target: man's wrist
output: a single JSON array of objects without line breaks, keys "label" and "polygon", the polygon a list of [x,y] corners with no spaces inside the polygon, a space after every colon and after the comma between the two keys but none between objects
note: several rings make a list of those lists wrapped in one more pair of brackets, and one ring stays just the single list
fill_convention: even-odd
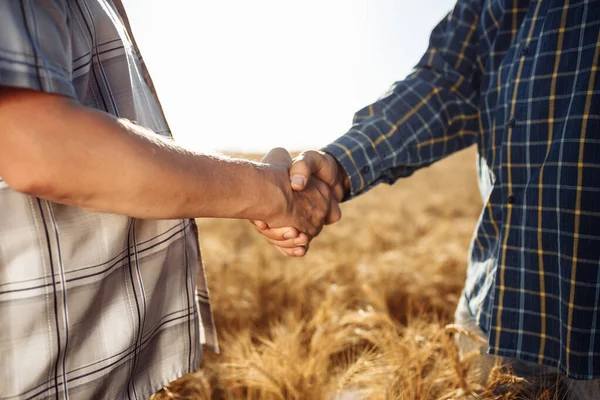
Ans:
[{"label": "man's wrist", "polygon": [[330,153],[326,151],[321,150],[321,153],[326,157],[330,159],[330,161],[334,163],[336,168],[337,174],[336,180],[338,188],[334,188],[336,193],[341,193],[342,195],[340,201],[344,199],[348,196],[351,191],[350,179],[347,173],[344,168],[338,160]]},{"label": "man's wrist", "polygon": [[283,214],[286,212],[289,204],[291,188],[289,181],[289,176],[288,171],[283,168],[267,165],[260,165],[256,167],[258,174],[256,189],[256,194],[254,203],[249,210],[250,215],[245,218],[250,219],[266,221]]},{"label": "man's wrist", "polygon": [[335,161],[337,165],[338,171],[338,178],[343,190],[345,197],[349,192],[350,194],[351,188],[350,179],[348,175],[342,165],[334,158]]}]

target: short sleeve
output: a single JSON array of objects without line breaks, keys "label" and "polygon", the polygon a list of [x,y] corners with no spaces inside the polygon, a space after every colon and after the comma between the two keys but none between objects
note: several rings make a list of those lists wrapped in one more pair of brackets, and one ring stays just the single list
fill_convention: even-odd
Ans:
[{"label": "short sleeve", "polygon": [[69,26],[69,14],[66,2],[59,0],[29,1],[14,1],[0,1],[0,85],[32,89],[39,91],[59,94],[75,98],[75,92],[72,82],[72,61],[71,38]]}]

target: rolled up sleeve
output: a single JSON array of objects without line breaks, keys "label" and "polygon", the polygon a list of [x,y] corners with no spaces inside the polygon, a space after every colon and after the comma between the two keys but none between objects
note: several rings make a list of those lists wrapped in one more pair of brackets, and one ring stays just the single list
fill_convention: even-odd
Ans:
[{"label": "rolled up sleeve", "polygon": [[475,143],[480,132],[479,115],[479,98],[482,70],[477,61],[479,19],[481,11],[481,0],[458,0],[454,9],[437,26],[431,34],[429,48],[411,74],[404,80],[393,85],[388,92],[376,102],[360,110],[355,116],[353,125],[348,132],[322,149],[335,157],[349,176],[351,187],[349,198],[360,195],[380,183],[391,183]]},{"label": "rolled up sleeve", "polygon": [[7,86],[25,88],[43,92],[59,94],[75,98],[76,94],[72,82],[72,54],[67,5],[65,1],[49,0],[42,1],[0,1],[0,86]]}]

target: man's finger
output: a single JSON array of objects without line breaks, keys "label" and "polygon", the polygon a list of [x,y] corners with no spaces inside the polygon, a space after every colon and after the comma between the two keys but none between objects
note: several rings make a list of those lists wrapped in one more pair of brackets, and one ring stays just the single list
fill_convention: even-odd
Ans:
[{"label": "man's finger", "polygon": [[334,174],[327,174],[327,170],[324,168],[326,160],[321,153],[314,151],[306,151],[296,158],[290,170],[291,183],[294,190],[304,190],[309,179],[312,175],[316,175],[318,179],[322,180],[331,185],[335,180],[336,176],[321,176],[324,175],[336,175]]},{"label": "man's finger", "polygon": [[291,255],[287,253],[292,251],[290,250],[292,249],[287,249],[276,247],[275,247],[277,250],[278,251],[285,256],[289,256]]},{"label": "man's finger", "polygon": [[286,256],[293,257],[301,257],[305,255],[307,251],[307,249],[303,247],[289,248],[290,249],[286,248],[275,247],[280,253]]},{"label": "man's finger", "polygon": [[304,237],[300,237],[295,239],[289,239],[281,241],[279,240],[275,240],[267,238],[266,239],[268,243],[276,247],[284,248],[288,249],[292,248],[300,247],[304,246],[308,244],[308,239],[305,235]]},{"label": "man's finger", "polygon": [[288,249],[278,248],[281,252],[288,256],[293,257],[302,257],[306,254],[307,250],[306,248],[302,247],[297,247],[292,249]]},{"label": "man's finger", "polygon": [[260,231],[263,231],[267,229],[268,227],[268,226],[265,222],[256,220],[251,220],[253,221],[249,221]]},{"label": "man's finger", "polygon": [[308,165],[305,161],[296,161],[292,166],[290,170],[290,178],[292,189],[299,191],[303,190],[306,186],[308,180],[312,174],[310,165]]},{"label": "man's finger", "polygon": [[263,163],[273,164],[281,166],[285,166],[287,168],[291,167],[293,161],[289,153],[286,149],[279,147],[272,149],[265,155],[261,161]]},{"label": "man's finger", "polygon": [[339,205],[333,198],[330,205],[330,209],[325,222],[326,225],[332,224],[337,222],[342,218],[342,214],[341,209]]},{"label": "man's finger", "polygon": [[296,228],[290,227],[274,228],[270,228],[263,230],[257,227],[256,228],[259,232],[268,239],[279,241],[284,241],[290,239],[294,239],[298,238],[300,234]]},{"label": "man's finger", "polygon": [[333,193],[335,198],[338,203],[341,203],[344,198],[345,193],[344,190],[343,186],[340,184],[339,185],[335,185],[333,189]]},{"label": "man's finger", "polygon": [[309,181],[309,187],[306,193],[299,193],[294,195],[297,204],[292,211],[292,215],[288,215],[288,218],[292,218],[291,226],[296,226],[299,231],[304,233],[310,238],[316,237],[323,227],[326,217],[329,212],[330,204],[332,197],[331,190],[328,185],[317,179]]}]

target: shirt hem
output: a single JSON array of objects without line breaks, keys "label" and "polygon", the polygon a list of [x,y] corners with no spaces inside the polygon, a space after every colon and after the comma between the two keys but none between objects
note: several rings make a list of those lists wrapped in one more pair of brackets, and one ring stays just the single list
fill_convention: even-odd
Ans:
[{"label": "shirt hem", "polygon": [[541,364],[537,354],[533,354],[521,351],[519,352],[512,350],[500,348],[491,345],[488,350],[488,354],[496,356],[505,357],[538,364],[555,368],[567,377],[567,378],[575,380],[593,380],[600,379],[600,375],[589,375],[567,372],[565,368],[561,366],[558,360],[544,356],[541,360]]},{"label": "shirt hem", "polygon": [[139,399],[148,399],[153,395],[161,390],[169,384],[199,369],[203,359],[201,356],[200,359],[191,369],[185,369],[177,370],[161,379],[157,381],[156,385],[151,385],[148,389],[140,391]]}]

